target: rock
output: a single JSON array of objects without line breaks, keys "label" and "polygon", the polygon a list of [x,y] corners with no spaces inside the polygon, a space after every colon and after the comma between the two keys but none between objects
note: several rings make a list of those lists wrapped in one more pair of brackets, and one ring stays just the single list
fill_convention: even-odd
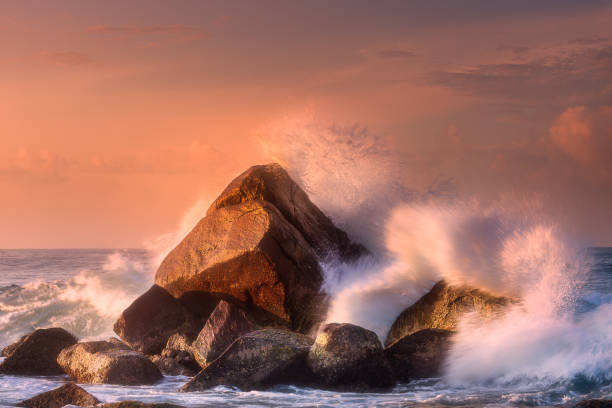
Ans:
[{"label": "rock", "polygon": [[61,350],[74,344],[78,341],[74,336],[65,330],[60,328],[49,328],[47,329],[38,329],[22,338],[14,345],[8,347],[10,356],[5,359],[0,365],[0,373],[6,374],[25,375],[60,375],[65,373],[57,362],[57,358]]},{"label": "rock", "polygon": [[392,369],[395,380],[404,382],[412,379],[434,377],[441,375],[442,366],[450,348],[451,343],[451,339],[453,332],[447,330],[437,329],[424,329],[413,334],[403,337],[385,349],[384,354]]},{"label": "rock", "polygon": [[150,404],[137,401],[121,401],[123,402],[109,403],[96,406],[96,408],[186,408],[181,406],[172,404],[164,403],[156,403]]},{"label": "rock", "polygon": [[91,406],[99,403],[100,401],[82,388],[73,383],[68,383],[56,389],[39,394],[18,404],[19,407],[34,408],[61,408],[67,405],[82,406]]},{"label": "rock", "polygon": [[586,400],[582,401],[575,405],[576,408],[612,408],[612,400],[610,399],[592,399],[590,400]]},{"label": "rock", "polygon": [[278,164],[273,164],[253,166],[232,181],[210,207],[207,213],[209,215],[218,209],[250,201],[259,200],[266,201],[274,205],[288,222],[295,227],[312,247],[319,258],[333,257],[337,256],[345,260],[353,260],[368,252],[363,246],[351,243],[346,233],[334,226],[331,220],[317,207],[310,200],[307,194],[291,179],[286,171]]},{"label": "rock", "polygon": [[192,316],[182,304],[165,290],[154,284],[150,289],[133,302],[122,314],[114,325],[114,332],[134,349],[145,354],[159,354],[166,344],[169,337],[173,334],[180,331],[191,333],[194,339],[201,327],[196,318]]},{"label": "rock", "polygon": [[186,335],[182,333],[174,333],[168,340],[165,349],[181,351],[192,352],[193,350],[190,339]]},{"label": "rock", "polygon": [[27,337],[29,335],[24,335],[16,342],[3,348],[0,354],[1,357],[10,357],[19,347],[24,341]]},{"label": "rock", "polygon": [[460,317],[466,313],[476,311],[481,318],[490,318],[500,315],[508,304],[515,301],[514,299],[493,296],[481,290],[464,286],[460,287],[450,286],[443,281],[439,281],[430,291],[414,304],[402,312],[393,324],[388,334],[385,344],[389,345],[403,337],[424,329],[432,328],[448,330],[456,330]]},{"label": "rock", "polygon": [[316,339],[308,355],[308,365],[324,387],[357,391],[390,387],[394,385],[390,367],[385,359],[382,346],[380,341],[375,333],[356,325],[348,324],[331,323],[323,327]]},{"label": "rock", "polygon": [[164,349],[160,355],[152,356],[151,360],[159,369],[163,374],[173,376],[184,376],[193,377],[202,369],[195,359],[192,353],[187,351],[172,349]]},{"label": "rock", "polygon": [[103,341],[79,343],[65,349],[59,354],[57,361],[67,374],[80,383],[131,385],[144,385],[153,384],[162,379],[162,375],[154,363],[138,352],[121,348],[109,342]]},{"label": "rock", "polygon": [[309,379],[308,371],[305,360],[313,340],[302,334],[274,328],[268,328],[246,334],[230,345],[220,357],[215,360],[179,390],[184,392],[201,391],[219,385],[234,386],[244,390],[260,389],[277,384],[299,384]]},{"label": "rock", "polygon": [[322,272],[311,248],[299,232],[289,223],[272,204],[262,201],[249,201],[217,209],[201,220],[180,244],[164,259],[157,272],[155,281],[177,298],[188,292],[222,293],[235,301],[247,305],[249,312],[264,311],[275,318],[279,323],[297,331],[306,332],[323,318],[325,307],[324,297],[319,293],[323,279]]},{"label": "rock", "polygon": [[133,350],[129,345],[118,339],[114,337],[110,337],[108,340],[108,342],[116,346],[121,349],[129,350]]},{"label": "rock", "polygon": [[218,357],[234,341],[242,335],[256,330],[256,325],[247,315],[244,310],[232,304],[225,301],[220,301],[196,339],[193,344],[193,353],[195,358],[201,367],[205,367]]}]

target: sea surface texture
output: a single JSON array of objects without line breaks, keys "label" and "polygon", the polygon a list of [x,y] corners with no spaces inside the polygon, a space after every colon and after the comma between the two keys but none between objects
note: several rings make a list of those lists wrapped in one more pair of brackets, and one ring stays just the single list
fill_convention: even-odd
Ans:
[{"label": "sea surface texture", "polygon": [[[242,392],[237,389],[222,387],[199,393],[177,393],[177,389],[187,381],[187,377],[167,377],[157,386],[125,387],[102,385],[87,385],[82,387],[106,403],[130,399],[148,402],[169,402],[191,407],[399,407],[419,405],[436,406],[533,406],[569,405],[584,398],[612,397],[611,315],[612,311],[612,248],[593,248],[588,250],[588,272],[575,291],[571,302],[567,302],[571,319],[563,324],[535,325],[530,329],[528,338],[492,338],[491,342],[507,344],[508,356],[498,352],[479,367],[461,359],[462,355],[469,357],[475,350],[454,351],[448,376],[398,385],[391,393],[340,393],[288,386],[280,386],[267,391]],[[0,250],[0,346],[8,345],[32,329],[55,326],[64,327],[82,339],[103,339],[112,336],[112,325],[123,309],[152,284],[154,272],[153,256],[145,250],[128,249]],[[38,393],[56,388],[66,381],[67,377],[35,378],[0,375],[0,407],[10,407]],[[511,366],[513,361],[526,361],[534,361],[534,370]],[[474,375],[480,370],[503,370],[494,377]],[[511,361],[501,365],[495,360],[506,360]],[[549,376],[545,370],[548,363],[551,367]]]}]

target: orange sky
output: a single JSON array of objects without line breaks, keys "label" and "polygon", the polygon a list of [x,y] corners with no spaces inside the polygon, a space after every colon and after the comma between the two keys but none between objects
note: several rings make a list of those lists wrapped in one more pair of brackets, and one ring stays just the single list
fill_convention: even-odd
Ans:
[{"label": "orange sky", "polygon": [[[0,137],[3,145],[0,151],[0,247],[135,247],[176,227],[186,210],[202,197],[214,197],[232,177],[253,164],[299,156],[299,151],[311,160],[329,160],[325,147],[334,153],[343,148],[344,169],[361,166],[353,140],[375,140],[374,145],[389,154],[393,176],[409,191],[423,191],[444,180],[455,192],[485,201],[538,199],[553,218],[587,244],[612,245],[612,3],[600,1],[468,1],[457,3],[438,1],[232,2],[210,1],[57,2],[0,1]],[[338,142],[315,146],[322,132]]]}]

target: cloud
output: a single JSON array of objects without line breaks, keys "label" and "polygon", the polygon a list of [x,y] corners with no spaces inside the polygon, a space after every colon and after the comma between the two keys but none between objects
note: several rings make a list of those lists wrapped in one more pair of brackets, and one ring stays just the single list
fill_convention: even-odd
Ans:
[{"label": "cloud", "polygon": [[41,51],[37,56],[44,62],[58,66],[74,66],[91,65],[97,63],[89,55],[84,53],[72,51]]},{"label": "cloud", "polygon": [[600,36],[594,35],[593,36],[579,37],[569,41],[570,44],[575,44],[590,45],[595,44],[604,43],[608,41],[608,38]]},{"label": "cloud", "polygon": [[0,175],[11,178],[18,179],[26,179],[34,181],[47,182],[58,182],[66,180],[68,172],[77,165],[76,161],[47,150],[33,150],[22,147],[7,161],[5,166],[0,167]]},{"label": "cloud", "polygon": [[529,47],[525,46],[514,46],[503,44],[501,44],[496,47],[497,52],[509,52],[513,54],[514,56],[513,60],[521,60],[525,58],[529,51]]},{"label": "cloud", "polygon": [[200,28],[182,24],[171,24],[169,25],[125,25],[121,26],[103,25],[92,26],[86,29],[87,33],[107,35],[112,35],[120,37],[128,36],[158,36],[171,37],[186,40],[190,40],[207,37],[209,34]]},{"label": "cloud", "polygon": [[584,106],[578,106],[566,109],[556,120],[549,130],[549,135],[553,144],[571,158],[585,167],[593,170],[594,175],[612,179],[612,106],[604,106],[594,109],[590,109]]},{"label": "cloud", "polygon": [[386,49],[377,52],[377,56],[382,59],[402,59],[411,58],[415,57],[415,53],[411,51],[402,50],[398,49]]},{"label": "cloud", "polygon": [[[424,76],[429,85],[448,88],[466,94],[525,102],[540,103],[544,100],[568,100],[568,94],[580,103],[601,102],[601,90],[612,82],[612,45],[601,44],[597,46],[582,46],[548,50],[537,50],[529,53],[533,57],[523,61],[512,60],[507,62],[483,63],[454,70],[430,72]],[[502,50],[511,49],[503,46]]]}]

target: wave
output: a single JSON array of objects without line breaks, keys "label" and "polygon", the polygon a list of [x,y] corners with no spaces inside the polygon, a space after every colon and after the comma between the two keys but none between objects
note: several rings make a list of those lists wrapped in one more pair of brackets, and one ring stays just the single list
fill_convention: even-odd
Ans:
[{"label": "wave", "polygon": [[152,284],[152,275],[148,261],[140,257],[130,256],[129,252],[117,251],[108,255],[106,263],[98,270],[83,270],[69,279],[50,282],[36,281],[20,286],[16,285],[0,288],[0,345],[7,345],[24,334],[38,328],[55,326],[64,328],[83,339],[103,338],[112,335],[112,326],[119,315],[131,302]]}]

